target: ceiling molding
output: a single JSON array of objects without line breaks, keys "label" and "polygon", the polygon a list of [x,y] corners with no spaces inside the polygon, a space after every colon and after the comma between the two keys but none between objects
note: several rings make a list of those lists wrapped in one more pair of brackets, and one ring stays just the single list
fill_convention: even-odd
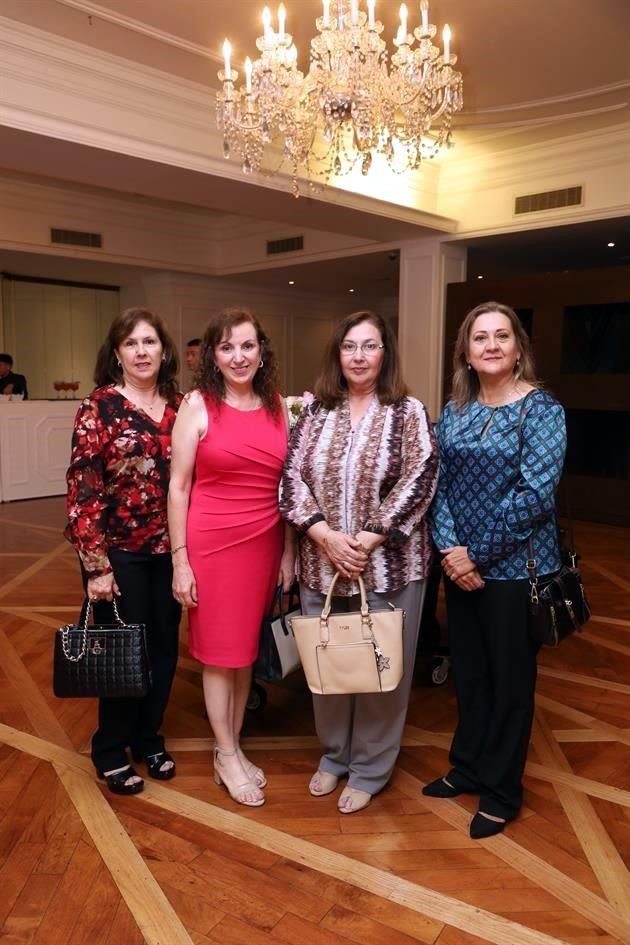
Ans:
[{"label": "ceiling molding", "polygon": [[455,131],[469,129],[477,130],[492,129],[512,129],[541,127],[553,125],[559,122],[571,121],[626,109],[629,105],[628,101],[576,112],[554,114],[549,116],[529,119],[524,119],[509,121],[472,123],[458,122]]},{"label": "ceiling molding", "polygon": [[223,62],[220,54],[212,51],[205,47],[183,39],[173,34],[152,27],[142,21],[112,11],[90,0],[56,0],[57,3],[76,9],[90,17],[97,18],[114,24],[124,29],[139,33],[149,38],[184,50],[191,53],[211,60],[218,63]]},{"label": "ceiling molding", "polygon": [[515,111],[527,109],[541,108],[556,104],[563,104],[570,101],[599,96],[630,88],[630,80],[624,80],[618,82],[566,94],[518,103],[469,109],[465,108],[462,114],[469,115],[480,115]]},{"label": "ceiling molding", "polygon": [[584,170],[604,168],[630,162],[630,121],[619,125],[525,145],[503,151],[493,152],[490,162],[488,149],[479,146],[473,154],[463,155],[442,168],[444,191],[448,193],[467,191],[472,187],[485,189],[508,185],[522,185],[523,180],[530,182],[538,176],[556,175],[567,181]]}]

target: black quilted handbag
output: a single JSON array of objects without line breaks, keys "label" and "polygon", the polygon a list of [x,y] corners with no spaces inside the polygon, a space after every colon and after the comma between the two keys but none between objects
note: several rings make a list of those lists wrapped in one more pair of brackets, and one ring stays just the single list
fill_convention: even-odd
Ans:
[{"label": "black quilted handbag", "polygon": [[146,641],[146,630],[143,624],[127,624],[120,618],[115,599],[112,604],[115,623],[89,625],[92,604],[88,600],[84,606],[83,618],[80,625],[67,625],[58,629],[55,634],[53,672],[53,692],[58,697],[132,698],[145,696],[149,690],[151,682]]}]

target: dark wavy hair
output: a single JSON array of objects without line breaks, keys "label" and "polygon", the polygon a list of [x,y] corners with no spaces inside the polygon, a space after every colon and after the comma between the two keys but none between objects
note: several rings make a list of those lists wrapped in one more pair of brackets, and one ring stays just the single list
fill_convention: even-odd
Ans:
[{"label": "dark wavy hair", "polygon": [[384,346],[384,355],[376,387],[377,395],[381,404],[386,405],[397,403],[407,395],[408,389],[404,382],[402,375],[396,337],[390,324],[381,316],[369,310],[361,310],[346,316],[337,324],[324,352],[322,364],[314,389],[315,396],[326,409],[335,409],[347,396],[347,383],[341,371],[340,352],[340,345],[349,331],[356,326],[367,321],[379,330]]},{"label": "dark wavy hair", "polygon": [[468,354],[471,335],[474,323],[479,316],[493,312],[497,312],[506,316],[510,322],[515,335],[519,354],[514,373],[515,383],[522,379],[536,389],[541,386],[536,376],[534,359],[529,338],[516,312],[507,305],[493,301],[489,301],[478,305],[467,314],[459,329],[454,349],[451,397],[459,411],[478,397],[480,386],[476,371],[469,367]]},{"label": "dark wavy hair", "polygon": [[140,322],[147,322],[156,332],[163,346],[162,360],[158,374],[157,383],[159,392],[172,407],[175,403],[179,388],[175,380],[179,367],[178,358],[174,344],[161,318],[151,310],[141,307],[131,307],[123,311],[112,321],[107,336],[98,353],[93,379],[97,387],[123,383],[123,373],[116,354],[117,349],[134,330]]},{"label": "dark wavy hair", "polygon": [[253,380],[253,388],[265,408],[278,420],[281,415],[277,362],[269,339],[255,315],[247,309],[238,307],[231,307],[223,310],[209,322],[204,333],[200,358],[200,367],[195,377],[195,384],[198,389],[209,396],[217,407],[225,397],[225,385],[223,376],[216,364],[214,352],[221,341],[229,339],[235,327],[246,322],[253,325],[261,351],[262,366],[257,371]]}]

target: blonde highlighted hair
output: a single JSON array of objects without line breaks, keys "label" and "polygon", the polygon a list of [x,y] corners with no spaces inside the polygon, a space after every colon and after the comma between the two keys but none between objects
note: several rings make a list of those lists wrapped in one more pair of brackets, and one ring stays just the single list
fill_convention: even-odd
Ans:
[{"label": "blonde highlighted hair", "polygon": [[515,368],[515,381],[523,380],[536,389],[541,386],[536,376],[534,361],[530,340],[516,312],[509,306],[492,300],[478,305],[467,314],[460,326],[455,344],[453,359],[453,371],[451,397],[459,410],[478,397],[480,386],[476,371],[470,367],[469,358],[470,338],[474,323],[479,316],[489,313],[497,312],[507,317],[514,332],[519,353]]}]

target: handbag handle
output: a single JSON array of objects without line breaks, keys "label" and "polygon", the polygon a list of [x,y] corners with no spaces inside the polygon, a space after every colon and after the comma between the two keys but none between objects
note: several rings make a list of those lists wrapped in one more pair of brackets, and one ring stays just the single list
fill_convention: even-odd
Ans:
[{"label": "handbag handle", "polygon": [[[81,647],[77,656],[72,656],[69,631],[69,625],[64,626],[61,631],[62,647],[64,656],[68,661],[77,663],[81,661],[85,656],[87,649],[87,635],[89,618],[93,608],[93,601],[87,597],[84,606],[84,616],[81,627]],[[119,614],[115,598],[111,600],[115,620],[121,628],[126,626]]]},{"label": "handbag handle", "polygon": [[285,610],[284,603],[284,593],[282,585],[278,585],[271,606],[267,619],[272,620],[276,611],[276,607],[278,610],[278,616],[285,636],[290,636],[290,630],[287,624],[287,615],[297,606],[299,606],[299,595],[297,583],[293,583],[288,592],[288,606]]},{"label": "handbag handle", "polygon": [[[92,612],[94,603],[90,598],[86,598],[86,604],[82,629],[87,630],[89,619]],[[113,596],[111,603],[115,620],[120,627],[125,627],[126,625],[124,621],[121,617],[118,610],[116,599]]]},{"label": "handbag handle", "polygon": [[[340,574],[338,570],[333,577],[330,585],[320,617],[320,639],[323,646],[327,645],[329,641],[329,630],[328,619],[331,611],[333,591]],[[374,641],[372,626],[364,582],[360,574],[357,576],[361,602],[360,610],[361,616],[362,635],[365,640]]]}]

